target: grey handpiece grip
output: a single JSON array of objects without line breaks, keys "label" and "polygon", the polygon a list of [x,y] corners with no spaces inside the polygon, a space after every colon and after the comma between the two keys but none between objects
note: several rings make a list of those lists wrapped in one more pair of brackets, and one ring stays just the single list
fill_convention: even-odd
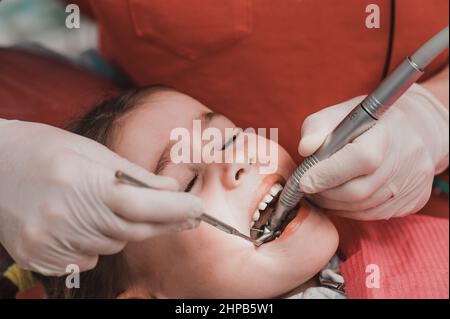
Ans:
[{"label": "grey handpiece grip", "polygon": [[361,104],[358,104],[344,119],[327,137],[324,142],[316,152],[312,155],[318,162],[326,159],[366,131],[376,123],[376,120],[368,114]]},{"label": "grey handpiece grip", "polygon": [[321,161],[328,158],[347,144],[351,142],[360,135],[366,131],[376,123],[376,121],[359,103],[344,119],[327,137],[324,142],[314,154],[305,159],[301,165],[297,168],[288,181],[283,190],[286,196],[280,196],[280,203],[286,207],[292,208],[297,205],[303,194],[300,189],[300,180],[307,170]]}]

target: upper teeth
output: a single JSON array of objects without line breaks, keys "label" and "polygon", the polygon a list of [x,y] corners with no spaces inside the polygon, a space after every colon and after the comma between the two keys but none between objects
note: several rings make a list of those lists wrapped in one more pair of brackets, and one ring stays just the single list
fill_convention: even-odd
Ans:
[{"label": "upper teeth", "polygon": [[264,211],[269,203],[274,199],[274,198],[283,188],[281,184],[277,183],[278,184],[273,185],[269,191],[268,194],[266,194],[258,205],[258,207],[254,213],[251,220],[255,221],[259,220],[259,219],[261,215],[260,211]]},{"label": "upper teeth", "polygon": [[266,206],[267,208],[267,203],[262,201],[262,202],[259,203],[258,209],[262,211],[265,210]]},{"label": "upper teeth", "polygon": [[254,214],[252,218],[254,220],[252,221],[257,221],[260,217],[260,213],[258,209]]},{"label": "upper teeth", "polygon": [[283,188],[283,186],[281,184],[277,183],[278,184],[273,185],[269,192],[271,194],[269,195],[276,196]]}]

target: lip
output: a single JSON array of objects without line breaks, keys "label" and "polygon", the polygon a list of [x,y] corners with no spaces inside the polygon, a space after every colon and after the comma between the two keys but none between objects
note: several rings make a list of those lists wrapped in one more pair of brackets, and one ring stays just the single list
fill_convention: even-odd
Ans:
[{"label": "lip", "polygon": [[256,190],[253,197],[254,198],[251,202],[250,207],[250,209],[248,213],[248,216],[249,224],[252,220],[253,214],[254,214],[259,205],[259,204],[263,199],[263,198],[276,183],[284,183],[285,180],[283,176],[275,173],[275,174],[268,175],[263,178],[262,182],[258,188]]},{"label": "lip", "polygon": [[307,218],[310,214],[311,212],[311,208],[304,199],[301,203],[300,208],[298,209],[296,217],[288,224],[282,233],[276,240],[281,241],[282,241],[288,238],[294,234]]},{"label": "lip", "polygon": [[298,209],[296,217],[288,224],[282,233],[279,237],[260,246],[255,248],[260,249],[266,249],[282,243],[289,240],[290,237],[294,236],[297,232],[303,223],[308,217],[311,213],[312,208],[304,199],[301,202],[300,208]]}]

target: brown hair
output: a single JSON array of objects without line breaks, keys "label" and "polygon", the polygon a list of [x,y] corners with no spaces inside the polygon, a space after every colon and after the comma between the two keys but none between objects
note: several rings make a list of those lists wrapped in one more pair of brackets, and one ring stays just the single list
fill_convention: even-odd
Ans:
[{"label": "brown hair", "polygon": [[[131,282],[129,276],[128,265],[122,252],[117,254],[108,256],[100,256],[97,264],[94,269],[80,273],[80,288],[66,288],[66,276],[60,277],[48,277],[36,274],[35,275],[43,284],[47,293],[48,298],[115,298],[129,287]],[[96,141],[108,147],[114,127],[118,120],[134,108],[139,100],[144,96],[161,91],[169,91],[174,89],[162,86],[153,86],[149,87],[139,88],[129,90],[116,97],[108,98],[93,106],[90,111],[80,118],[72,122],[67,128],[72,132]]]}]

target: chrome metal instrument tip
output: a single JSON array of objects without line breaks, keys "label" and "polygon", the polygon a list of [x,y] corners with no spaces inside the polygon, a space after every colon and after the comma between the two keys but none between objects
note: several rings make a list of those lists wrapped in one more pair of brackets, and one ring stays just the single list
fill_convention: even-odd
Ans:
[{"label": "chrome metal instrument tip", "polygon": [[[255,240],[248,236],[247,236],[231,226],[204,212],[199,218],[199,219],[224,232],[230,234],[237,236],[249,241],[258,246],[260,245]],[[119,180],[123,182],[128,183],[135,186],[146,188],[151,188],[150,186],[131,176],[119,170],[115,172],[115,177]]]},{"label": "chrome metal instrument tip", "polygon": [[257,241],[246,235],[242,233],[235,229],[233,229],[232,234],[242,238],[246,240],[251,242],[256,245],[259,246]]}]

